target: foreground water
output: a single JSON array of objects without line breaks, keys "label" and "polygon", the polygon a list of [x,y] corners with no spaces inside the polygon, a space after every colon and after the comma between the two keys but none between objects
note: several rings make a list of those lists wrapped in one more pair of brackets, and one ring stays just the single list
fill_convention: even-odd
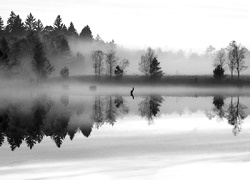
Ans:
[{"label": "foreground water", "polygon": [[250,132],[250,95],[229,92],[225,93],[179,94],[172,95],[155,93],[151,95],[144,93],[135,95],[135,99],[122,93],[92,93],[86,94],[73,93],[67,89],[57,92],[34,91],[8,95],[7,91],[0,96],[0,179],[80,179],[84,178],[95,179],[207,179],[225,178],[230,179],[248,179],[247,170],[249,166]]}]

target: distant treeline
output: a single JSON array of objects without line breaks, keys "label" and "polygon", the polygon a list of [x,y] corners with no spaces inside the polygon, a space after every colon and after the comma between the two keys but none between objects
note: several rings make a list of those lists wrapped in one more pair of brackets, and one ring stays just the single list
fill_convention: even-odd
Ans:
[{"label": "distant treeline", "polygon": [[[56,16],[53,26],[44,26],[41,20],[37,19],[30,13],[24,21],[12,11],[5,26],[2,18],[0,16],[0,74],[7,76],[24,75],[25,69],[29,72],[27,78],[31,74],[38,79],[46,79],[56,68],[54,59],[59,60],[60,67],[58,75],[65,79],[69,77],[71,69],[69,69],[67,62],[84,61],[84,55],[70,48],[69,39],[79,40],[94,45],[88,57],[92,62],[94,75],[98,79],[105,75],[112,79],[121,79],[126,72],[130,64],[127,58],[122,59],[117,56],[116,49],[116,45],[113,40],[110,42],[104,42],[98,34],[94,39],[90,28],[87,24],[78,34],[72,21],[68,27],[63,22],[60,15]],[[231,41],[227,47],[216,51],[213,46],[209,46],[204,54],[207,59],[212,59],[214,68],[211,72],[216,80],[224,79],[227,69],[232,79],[235,72],[239,81],[241,73],[247,68],[245,61],[246,54],[250,52],[245,47],[235,41]],[[155,50],[149,47],[146,51],[142,51],[139,61],[139,70],[146,78],[159,81],[166,72],[163,72],[158,56]],[[191,58],[197,58],[198,54],[191,54]]]}]

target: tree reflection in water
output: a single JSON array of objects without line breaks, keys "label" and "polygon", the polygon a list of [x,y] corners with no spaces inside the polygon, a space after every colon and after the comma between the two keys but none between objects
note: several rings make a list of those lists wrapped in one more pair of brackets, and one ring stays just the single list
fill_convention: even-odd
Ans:
[{"label": "tree reflection in water", "polygon": [[36,143],[40,143],[42,141],[44,134],[43,128],[44,126],[44,121],[48,112],[53,104],[51,100],[50,100],[45,96],[40,97],[42,98],[37,99],[33,102],[33,106],[31,112],[27,111],[28,110],[23,109],[21,104],[10,104],[3,109],[0,110],[0,131],[2,144],[5,139],[1,136],[6,136],[12,151],[13,150],[20,146],[24,139],[26,143],[29,148],[32,149]]},{"label": "tree reflection in water", "polygon": [[78,117],[83,111],[82,107],[80,113],[78,107],[72,109],[68,107],[68,97],[64,95],[60,100],[64,107],[55,106],[55,103],[51,99],[46,96],[41,96],[32,102],[32,108],[25,108],[22,103],[17,104],[11,103],[0,109],[0,147],[4,142],[6,137],[12,151],[21,145],[24,140],[31,150],[34,146],[34,145],[41,142],[44,136],[49,136],[55,142],[56,146],[60,148],[67,134],[72,141],[78,130],[86,137],[89,137],[94,126],[98,128],[105,123],[112,125],[116,122],[116,118],[125,116],[129,111],[128,107],[126,106],[122,97],[96,97],[93,106],[93,111],[91,114],[91,118],[85,119],[82,121],[73,119],[71,115],[76,114]]},{"label": "tree reflection in water", "polygon": [[98,128],[102,126],[102,125],[106,123],[112,125],[112,126],[115,124],[116,120],[118,117],[122,117],[130,112],[128,107],[121,96],[113,97],[111,96],[107,97],[103,97],[97,96],[96,98],[95,96],[95,101],[93,106],[92,119],[94,121],[96,128]]},{"label": "tree reflection in water", "polygon": [[234,135],[237,135],[242,129],[242,125],[243,121],[247,116],[246,111],[247,107],[244,105],[240,103],[240,99],[238,95],[236,102],[233,102],[233,97],[231,97],[231,101],[228,107],[226,118],[228,121],[228,123],[234,126],[232,131]]},{"label": "tree reflection in water", "polygon": [[227,118],[228,123],[233,126],[233,130],[232,131],[235,136],[240,133],[242,129],[242,125],[243,121],[247,116],[246,111],[247,107],[241,103],[240,102],[240,97],[238,96],[234,102],[234,97],[231,97],[230,102],[228,105],[225,105],[224,100],[225,98],[222,96],[215,96],[213,99],[213,103],[214,107],[212,109],[208,114],[207,112],[207,117],[210,119],[217,117],[222,120],[225,118],[226,120]]},{"label": "tree reflection in water", "polygon": [[160,110],[161,105],[164,100],[161,96],[153,95],[152,95],[144,98],[139,104],[139,110],[141,117],[142,117],[147,119],[149,124],[152,124],[153,122],[153,117],[155,117]]},{"label": "tree reflection in water", "polygon": [[[13,103],[5,104],[0,107],[0,147],[6,139],[12,151],[19,147],[24,141],[30,149],[43,140],[44,136],[50,137],[55,143],[57,147],[61,147],[65,138],[69,136],[70,140],[73,140],[77,132],[81,132],[86,137],[90,137],[93,128],[100,128],[103,124],[113,125],[116,123],[117,119],[126,116],[129,112],[129,108],[125,100],[120,96],[96,96],[94,99],[90,110],[86,111],[84,105],[70,105],[68,95],[63,95],[60,99],[59,104],[54,101],[44,95],[29,102]],[[243,121],[247,116],[246,111],[247,107],[241,103],[239,97],[231,97],[230,102],[224,96],[215,96],[213,99],[213,108],[207,114],[208,119],[217,118],[221,120],[227,119],[228,123],[233,126],[233,134],[236,135],[241,131]],[[161,96],[147,96],[138,104],[140,116],[147,120],[149,124],[153,124],[153,119],[159,114],[161,106],[164,100]]]}]

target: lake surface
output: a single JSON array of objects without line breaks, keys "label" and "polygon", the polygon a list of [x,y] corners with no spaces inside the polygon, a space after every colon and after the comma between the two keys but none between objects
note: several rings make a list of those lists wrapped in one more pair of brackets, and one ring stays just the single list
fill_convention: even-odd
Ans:
[{"label": "lake surface", "polygon": [[59,91],[55,88],[49,91],[39,90],[28,91],[24,90],[14,94],[12,89],[1,91],[0,100],[0,179],[81,179],[85,178],[94,179],[220,179],[249,179],[248,170],[250,158],[250,95],[239,90],[234,92],[226,90],[210,91],[200,90],[192,93],[185,89],[178,93],[174,90],[164,91],[164,88],[151,94],[146,91],[135,92],[135,99],[123,92],[124,88],[108,91],[101,94],[101,90],[94,92],[85,90],[86,93],[80,93],[79,89],[64,87]]}]

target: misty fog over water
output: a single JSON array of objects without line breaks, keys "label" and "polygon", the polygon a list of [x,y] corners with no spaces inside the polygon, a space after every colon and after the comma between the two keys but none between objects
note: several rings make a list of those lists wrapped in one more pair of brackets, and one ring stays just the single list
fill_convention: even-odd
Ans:
[{"label": "misty fog over water", "polygon": [[[243,163],[249,155],[250,109],[250,96],[247,90],[241,91],[234,88],[218,90],[211,88],[194,90],[194,88],[169,87],[161,90],[161,87],[155,87],[149,91],[147,87],[135,87],[135,100],[131,97],[125,87],[98,87],[94,92],[85,87],[75,84],[67,87],[60,85],[44,85],[38,89],[29,87],[24,88],[17,93],[10,89],[1,93],[0,98],[0,139],[1,145],[0,149],[1,155],[0,166],[1,178],[6,179],[20,178],[36,177],[65,179],[69,176],[74,179],[86,177],[97,178],[119,179],[125,177],[134,179],[139,173],[141,177],[149,176],[153,178],[161,178],[165,175],[171,176],[179,171],[190,177],[193,171],[184,171],[187,166],[216,168],[223,166],[226,162],[228,167],[233,167],[235,162],[245,167]],[[43,174],[44,171],[48,171],[54,169],[49,173]],[[65,172],[60,174],[56,173],[61,171]],[[43,171],[39,170],[43,166]]]}]

